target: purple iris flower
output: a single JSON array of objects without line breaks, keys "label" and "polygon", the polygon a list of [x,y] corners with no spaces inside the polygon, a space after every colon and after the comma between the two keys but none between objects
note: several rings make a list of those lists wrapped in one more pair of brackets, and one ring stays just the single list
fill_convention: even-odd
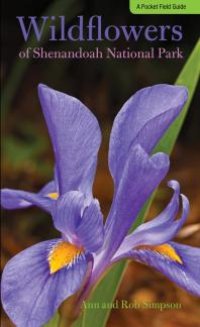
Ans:
[{"label": "purple iris flower", "polygon": [[[180,194],[180,188],[178,182],[170,180],[169,185],[173,190],[173,194],[168,205],[156,218],[141,225],[132,232],[128,233],[138,214],[149,197],[166,175],[169,168],[169,157],[163,153],[150,154],[166,130],[180,112],[187,99],[187,90],[181,86],[159,85],[142,89],[130,98],[124,105],[116,117],[111,132],[109,152],[109,167],[115,187],[112,205],[105,226],[98,201],[92,197],[92,188],[96,167],[98,150],[101,142],[101,132],[96,118],[81,102],[74,98],[43,85],[39,85],[39,96],[51,139],[55,156],[55,178],[37,194],[22,191],[3,189],[2,194],[2,206],[9,209],[22,208],[35,204],[51,213],[55,228],[61,232],[61,238],[39,243],[23,251],[10,260],[4,270],[2,278],[2,302],[5,310],[13,322],[20,327],[39,327],[48,321],[64,300],[79,290],[81,299],[111,264],[125,258],[131,258],[154,267],[183,288],[195,295],[200,295],[200,249],[175,243],[171,241],[185,222],[189,211],[189,203],[186,197]],[[180,218],[176,218],[181,205],[182,211]]]}]

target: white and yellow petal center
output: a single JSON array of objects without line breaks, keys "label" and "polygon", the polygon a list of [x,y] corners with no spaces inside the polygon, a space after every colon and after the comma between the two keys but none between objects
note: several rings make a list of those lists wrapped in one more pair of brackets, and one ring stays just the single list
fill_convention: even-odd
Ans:
[{"label": "white and yellow petal center", "polygon": [[77,246],[65,241],[61,241],[55,244],[51,250],[50,254],[49,252],[48,260],[50,272],[52,274],[67,266],[71,264],[84,252],[83,248]]}]

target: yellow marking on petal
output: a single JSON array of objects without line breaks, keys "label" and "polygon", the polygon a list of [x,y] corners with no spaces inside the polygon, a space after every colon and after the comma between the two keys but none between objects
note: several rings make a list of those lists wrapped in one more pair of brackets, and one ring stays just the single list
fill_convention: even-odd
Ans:
[{"label": "yellow marking on petal", "polygon": [[182,260],[175,250],[171,245],[167,244],[161,244],[163,245],[153,246],[148,245],[140,246],[137,248],[140,249],[149,250],[155,252],[156,252],[170,259],[175,262],[177,262],[181,264],[183,264],[183,262]]},{"label": "yellow marking on petal", "polygon": [[82,253],[83,253],[83,248],[81,248],[77,246],[70,243],[64,241],[60,241],[53,247],[49,255],[48,259],[50,271],[51,275],[52,274],[56,272],[70,264]]},{"label": "yellow marking on petal", "polygon": [[48,197],[54,200],[57,200],[59,196],[60,195],[56,192],[52,193],[47,194]]}]

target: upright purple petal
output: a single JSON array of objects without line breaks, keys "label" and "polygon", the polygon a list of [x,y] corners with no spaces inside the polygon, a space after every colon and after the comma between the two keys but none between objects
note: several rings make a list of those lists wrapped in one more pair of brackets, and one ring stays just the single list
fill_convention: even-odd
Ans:
[{"label": "upright purple petal", "polygon": [[101,135],[98,123],[95,117],[80,101],[70,96],[52,89],[44,85],[40,84],[38,89],[40,101],[47,124],[53,146],[56,162],[60,195],[72,190],[79,190],[90,195],[91,195],[92,185],[96,168],[97,155],[101,140]]},{"label": "upright purple petal", "polygon": [[77,235],[76,231],[81,221],[82,214],[84,210],[85,204],[85,200],[84,196],[81,192],[75,191],[71,191],[63,195],[56,201],[54,210],[53,215],[54,224],[56,229],[60,231],[65,237],[68,241],[76,243],[78,242]]},{"label": "upright purple petal", "polygon": [[187,88],[180,86],[164,85],[156,85],[142,89],[132,96],[124,105],[116,117],[113,126],[110,139],[109,160],[109,165],[111,173],[116,184],[118,184],[121,177],[126,160],[131,147],[135,144],[140,144],[148,154],[150,153],[154,147],[170,125],[180,112],[187,99]]},{"label": "upright purple petal", "polygon": [[150,158],[140,145],[136,145],[130,150],[129,155],[123,170],[123,174],[121,178],[118,186],[115,192],[113,203],[106,223],[105,237],[106,241],[105,240],[106,256],[111,257],[120,245],[137,216],[140,210],[148,198],[168,172],[169,166],[169,160],[168,156],[162,153],[157,153]]},{"label": "upright purple petal", "polygon": [[100,209],[99,203],[96,199],[91,202],[89,206],[85,208],[81,222],[76,231],[79,240],[82,245],[90,252],[95,252],[102,246],[104,239],[104,235],[103,216]]},{"label": "upright purple petal", "polygon": [[113,262],[123,258],[131,258],[135,260],[153,267],[165,275],[171,280],[184,289],[191,293],[195,295],[200,296],[200,249],[172,242],[171,242],[158,246],[145,246],[137,247],[120,257],[113,258]]},{"label": "upright purple petal", "polygon": [[87,266],[85,255],[79,255],[73,263],[50,275],[48,259],[49,253],[53,247],[60,240],[52,240],[40,243],[25,250],[17,255],[9,261],[4,270],[2,278],[2,300],[3,306],[8,315],[16,326],[25,327],[40,327],[50,319],[63,301],[76,292],[80,287],[86,274]]},{"label": "upright purple petal", "polygon": [[54,222],[55,227],[62,233],[64,238],[70,242],[84,247],[86,251],[93,252],[97,251],[103,243],[104,236],[103,215],[102,215],[98,201],[94,198],[88,205],[87,200],[82,193],[77,191],[71,191],[63,195],[57,200],[55,204],[55,208],[53,216]]}]

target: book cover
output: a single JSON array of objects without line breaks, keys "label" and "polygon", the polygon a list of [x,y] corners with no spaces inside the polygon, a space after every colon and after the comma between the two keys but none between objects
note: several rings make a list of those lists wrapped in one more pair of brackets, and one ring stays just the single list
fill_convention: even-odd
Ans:
[{"label": "book cover", "polygon": [[164,327],[196,327],[200,325],[199,311],[200,281],[200,211],[199,207],[200,161],[199,105],[200,99],[199,77],[200,73],[199,4],[196,0],[132,0],[128,1],[66,0],[32,2],[23,0],[12,3],[2,0],[2,52],[1,143],[1,170],[2,184],[1,195],[2,217],[1,267],[2,271],[1,288],[2,311],[1,318],[2,327],[132,327],[153,326]]}]

